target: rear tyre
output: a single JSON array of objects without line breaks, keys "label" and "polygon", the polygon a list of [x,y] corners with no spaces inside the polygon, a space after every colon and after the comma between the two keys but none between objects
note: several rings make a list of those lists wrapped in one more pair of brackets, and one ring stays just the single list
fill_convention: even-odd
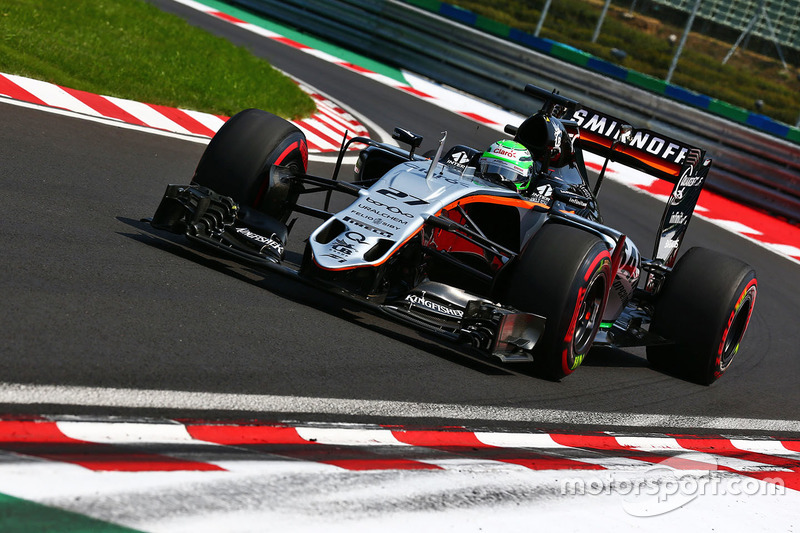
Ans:
[{"label": "rear tyre", "polygon": [[600,325],[606,302],[607,289],[611,281],[611,259],[607,247],[598,237],[576,228],[558,224],[546,224],[535,235],[516,260],[512,270],[505,279],[500,294],[501,301],[523,311],[540,315],[546,318],[545,330],[533,349],[534,363],[550,379],[560,379],[574,371],[581,363],[591,347]]},{"label": "rear tyre", "polygon": [[701,384],[710,384],[719,379],[731,364],[746,330],[754,307],[757,291],[756,274],[752,267],[736,259],[705,248],[691,248],[678,262],[667,278],[657,300],[650,331],[675,342],[675,344],[648,346],[647,358],[653,366]]},{"label": "rear tyre", "polygon": [[196,184],[210,188],[216,193],[231,197],[238,203],[252,207],[284,221],[291,210],[285,208],[289,187],[279,187],[270,171],[273,165],[289,167],[295,172],[304,173],[307,169],[308,150],[304,134],[294,125],[279,117],[258,109],[247,109],[230,118],[214,136],[199,161],[193,180]]}]

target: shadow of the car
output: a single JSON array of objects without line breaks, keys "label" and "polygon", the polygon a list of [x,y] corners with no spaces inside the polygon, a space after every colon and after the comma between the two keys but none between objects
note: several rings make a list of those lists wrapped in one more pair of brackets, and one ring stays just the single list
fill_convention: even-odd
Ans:
[{"label": "shadow of the car", "polygon": [[648,367],[649,363],[643,355],[639,355],[619,348],[604,346],[597,346],[592,348],[584,360],[581,366],[590,367],[616,367],[625,368]]},{"label": "shadow of the car", "polygon": [[[351,300],[307,285],[288,276],[261,270],[232,260],[224,256],[214,254],[214,249],[205,250],[191,246],[183,236],[154,230],[146,220],[138,220],[117,216],[117,220],[139,231],[132,233],[120,233],[120,235],[175,255],[258,287],[284,299],[313,308],[403,343],[455,364],[486,375],[509,376],[520,375],[516,368],[505,369],[499,361],[495,363],[488,356],[467,347],[452,344],[429,333],[386,319]],[[287,251],[288,262],[298,264],[302,256]],[[531,375],[525,371],[521,375]]]}]

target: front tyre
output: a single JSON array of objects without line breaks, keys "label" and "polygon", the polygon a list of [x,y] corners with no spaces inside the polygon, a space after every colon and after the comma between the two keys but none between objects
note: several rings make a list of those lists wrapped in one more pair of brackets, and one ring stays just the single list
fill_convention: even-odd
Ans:
[{"label": "front tyre", "polygon": [[591,347],[600,325],[611,280],[611,259],[607,246],[598,237],[576,228],[558,224],[546,224],[535,235],[516,260],[513,269],[503,281],[499,296],[502,302],[522,311],[537,314],[546,318],[545,330],[533,349],[534,362],[548,378],[560,379],[573,372],[581,363]]},{"label": "front tyre", "polygon": [[705,248],[691,248],[679,261],[667,277],[658,297],[650,331],[674,342],[674,344],[648,346],[647,358],[654,367],[674,373],[701,384],[710,384],[719,379],[728,368],[737,352],[748,325],[755,303],[757,291],[757,278],[752,267],[736,259]]},{"label": "front tyre", "polygon": [[294,125],[282,118],[258,109],[247,109],[235,115],[224,124],[211,140],[199,162],[193,179],[194,183],[207,187],[219,194],[232,197],[236,202],[259,210],[279,219],[285,219],[289,213],[285,206],[288,194],[288,187],[279,187],[269,173],[273,165],[289,167],[295,172],[305,173],[307,169],[308,151],[305,135]]}]

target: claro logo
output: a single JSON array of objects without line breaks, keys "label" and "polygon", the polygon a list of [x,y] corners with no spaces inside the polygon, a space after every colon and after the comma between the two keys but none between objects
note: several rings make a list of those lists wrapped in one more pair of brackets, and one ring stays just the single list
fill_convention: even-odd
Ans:
[{"label": "claro logo", "polygon": [[498,154],[510,157],[514,157],[515,153],[513,151],[504,149],[500,147],[499,147],[492,149],[492,153]]}]

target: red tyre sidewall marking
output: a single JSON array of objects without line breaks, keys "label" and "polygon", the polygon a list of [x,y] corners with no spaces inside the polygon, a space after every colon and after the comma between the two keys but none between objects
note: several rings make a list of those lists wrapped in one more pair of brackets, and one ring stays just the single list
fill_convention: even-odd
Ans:
[{"label": "red tyre sidewall marking", "polygon": [[307,169],[308,153],[307,145],[305,142],[297,141],[286,148],[276,160],[274,165],[281,165],[285,158],[288,157],[291,152],[296,149],[300,151],[303,164],[303,170],[306,171]]},{"label": "red tyre sidewall marking", "polygon": [[[303,166],[303,171],[307,172],[308,156],[308,152],[307,143],[304,141],[296,141],[288,146],[279,156],[273,164],[274,165],[280,165],[294,150],[299,150]],[[257,206],[260,202],[269,182],[269,174],[268,172],[264,179],[253,204],[253,206]]]},{"label": "red tyre sidewall marking", "polygon": [[[757,293],[757,281],[755,278],[749,282],[740,295],[730,315],[719,345],[715,363],[715,378],[719,378],[726,369],[721,369],[721,359],[726,342],[728,336],[735,318],[743,303],[749,298],[750,302],[750,306],[744,327],[742,331],[742,338],[746,331],[753,311]],[[738,352],[738,343],[733,353]]]},{"label": "red tyre sidewall marking", "polygon": [[[600,275],[607,265],[611,264],[610,255],[607,250],[595,256],[594,260],[586,272],[584,279],[586,285],[580,288],[571,320],[564,342],[561,360],[562,364],[562,369],[565,374],[571,374],[581,363],[570,365],[570,355],[573,338],[578,317],[583,299],[588,289],[590,280]],[[605,306],[605,299],[599,312],[601,317]]]}]

